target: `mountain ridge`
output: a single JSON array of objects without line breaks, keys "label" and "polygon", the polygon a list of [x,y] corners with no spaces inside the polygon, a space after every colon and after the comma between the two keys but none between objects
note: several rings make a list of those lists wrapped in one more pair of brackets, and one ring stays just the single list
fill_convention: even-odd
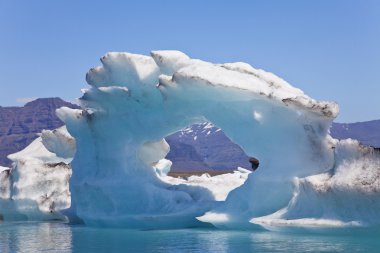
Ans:
[{"label": "mountain ridge", "polygon": [[[210,123],[205,122],[187,127],[182,130],[170,135],[165,138],[169,144],[171,148],[166,158],[170,159],[173,163],[171,172],[203,171],[208,170],[222,171],[235,169],[237,167],[249,168],[250,166],[248,157],[240,147],[234,143],[224,134],[222,130],[214,126]],[[79,106],[65,101],[57,97],[55,98],[40,98],[27,103],[22,107],[10,106],[12,107],[0,107],[0,166],[10,166],[10,161],[6,157],[7,155],[21,150],[33,141],[43,129],[54,129],[63,125],[55,114],[55,110],[60,107],[65,106],[72,108],[79,108]],[[333,137],[339,139],[353,138],[359,140],[362,144],[376,147],[380,147],[380,120],[370,120],[372,121],[349,123],[333,123],[330,130]]]},{"label": "mountain ridge", "polygon": [[11,154],[21,150],[31,143],[43,129],[54,129],[63,125],[63,122],[56,116],[55,111],[58,108],[64,106],[72,108],[79,108],[79,106],[65,101],[57,97],[52,98],[40,98],[27,103],[23,106],[0,107],[0,166],[11,166],[11,161],[7,158],[7,154]]},{"label": "mountain ridge", "polygon": [[345,139],[350,138],[359,140],[364,145],[376,147],[380,147],[380,120],[372,120],[364,122],[346,123],[333,123],[333,124],[330,130],[333,137],[339,139]]}]

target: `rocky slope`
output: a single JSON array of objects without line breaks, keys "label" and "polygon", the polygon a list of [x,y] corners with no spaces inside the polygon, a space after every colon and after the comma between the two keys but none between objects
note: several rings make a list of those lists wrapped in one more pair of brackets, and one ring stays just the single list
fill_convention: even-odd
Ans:
[{"label": "rocky slope", "polygon": [[66,102],[59,98],[40,98],[28,103],[23,107],[0,107],[0,166],[10,166],[11,162],[7,157],[8,154],[11,154],[21,150],[32,142],[43,129],[54,129],[63,125],[63,121],[62,123],[55,114],[55,110],[63,106],[75,108],[79,106]]}]

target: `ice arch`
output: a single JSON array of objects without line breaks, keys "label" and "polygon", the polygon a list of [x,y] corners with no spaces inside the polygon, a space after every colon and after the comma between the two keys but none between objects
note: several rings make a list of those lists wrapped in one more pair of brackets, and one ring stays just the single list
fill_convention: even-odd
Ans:
[{"label": "ice arch", "polygon": [[[68,130],[77,141],[77,151],[72,164],[73,174],[69,185],[72,198],[71,215],[79,217],[87,224],[133,227],[182,227],[198,225],[200,221],[226,225],[247,222],[252,218],[270,214],[286,206],[292,196],[291,179],[325,172],[334,166],[334,153],[328,132],[329,126],[339,111],[336,103],[316,101],[273,74],[256,69],[245,63],[214,64],[192,59],[178,51],[155,51],[148,56],[125,53],[109,53],[101,58],[102,66],[91,69],[86,78],[91,87],[84,90],[80,102],[83,110],[64,108],[58,109],[58,116],[66,123]],[[226,201],[221,203],[213,201],[205,189],[183,186],[172,186],[161,181],[151,168],[155,166],[170,166],[170,162],[163,160],[168,151],[168,145],[162,138],[188,125],[206,120],[223,129],[228,137],[243,148],[247,154],[260,157],[261,167],[257,172],[251,174],[244,185],[230,193]]]}]

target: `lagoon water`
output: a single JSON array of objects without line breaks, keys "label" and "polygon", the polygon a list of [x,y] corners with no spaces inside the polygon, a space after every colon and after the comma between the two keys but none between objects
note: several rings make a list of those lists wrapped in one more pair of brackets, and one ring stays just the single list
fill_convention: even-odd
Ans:
[{"label": "lagoon water", "polygon": [[79,225],[70,225],[58,222],[34,223],[29,222],[11,223],[0,223],[0,253],[17,252],[128,252],[261,252],[380,252],[380,228],[356,228],[334,229],[287,229],[279,231],[233,231],[227,230],[205,229],[161,230],[142,231],[122,229],[96,228]]}]

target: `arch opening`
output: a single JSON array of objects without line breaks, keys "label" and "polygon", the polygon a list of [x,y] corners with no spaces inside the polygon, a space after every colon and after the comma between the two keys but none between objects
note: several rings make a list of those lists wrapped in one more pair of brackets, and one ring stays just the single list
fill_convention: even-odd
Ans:
[{"label": "arch opening", "polygon": [[203,172],[211,175],[215,175],[232,172],[239,167],[247,169],[251,168],[248,155],[236,144],[229,139],[224,133],[222,129],[216,127],[208,122],[202,122],[204,123],[195,124],[188,126],[175,133],[165,137],[170,147],[170,150],[166,157],[172,164],[169,175],[191,174],[194,173],[198,175]]},{"label": "arch opening", "polygon": [[177,185],[182,184],[207,188],[212,194],[215,201],[224,201],[232,190],[240,186],[247,180],[248,176],[252,171],[250,168],[249,158],[240,147],[225,136],[222,130],[214,126],[211,123],[206,122],[191,125],[175,133],[171,134],[165,138],[170,148],[165,158],[153,163],[152,166],[161,179],[166,182]]}]

